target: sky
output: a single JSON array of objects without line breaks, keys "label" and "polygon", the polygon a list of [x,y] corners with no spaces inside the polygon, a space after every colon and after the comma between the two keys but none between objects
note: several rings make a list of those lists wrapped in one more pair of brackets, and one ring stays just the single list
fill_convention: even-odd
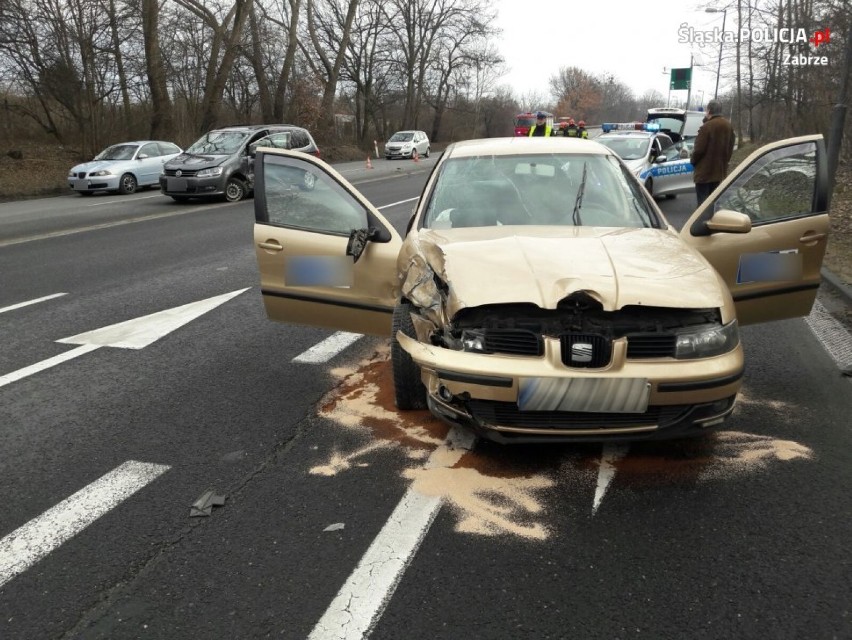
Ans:
[{"label": "sky", "polygon": [[[678,27],[684,22],[698,30],[721,28],[723,13],[708,13],[698,7],[717,5],[724,6],[723,2],[698,2],[694,0],[656,0],[646,3],[612,0],[598,0],[594,2],[579,2],[572,0],[493,0],[498,12],[497,27],[503,30],[497,45],[510,70],[498,83],[512,86],[517,96],[537,90],[550,102],[549,79],[561,66],[576,66],[596,75],[609,72],[639,95],[656,88],[664,97],[668,95],[669,69],[689,66],[691,51],[696,55],[693,73],[693,99],[704,95],[704,105],[712,96],[715,86],[719,48],[717,44],[698,45],[678,42]],[[732,32],[735,13],[729,10],[725,28]],[[686,100],[686,92],[672,92],[673,98],[679,94],[682,102]],[[722,94],[725,83],[723,76],[719,89]]]}]

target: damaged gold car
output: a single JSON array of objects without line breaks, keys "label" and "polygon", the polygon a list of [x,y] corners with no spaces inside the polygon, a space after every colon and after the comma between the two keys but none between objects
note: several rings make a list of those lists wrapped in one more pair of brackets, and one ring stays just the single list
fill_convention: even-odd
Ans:
[{"label": "damaged gold car", "polygon": [[[427,180],[404,239],[375,207],[330,166],[313,157],[282,150],[258,150],[255,240],[264,304],[271,319],[391,337],[395,400],[399,409],[427,408],[450,423],[467,425],[488,438],[505,442],[548,440],[632,440],[696,435],[722,423],[732,412],[743,373],[743,351],[737,327],[747,324],[806,315],[814,302],[828,233],[826,157],[822,136],[805,136],[768,144],[743,161],[677,233],[624,164],[605,146],[586,140],[530,138],[474,140],[450,145]],[[298,188],[306,170],[317,178],[312,192]]]}]

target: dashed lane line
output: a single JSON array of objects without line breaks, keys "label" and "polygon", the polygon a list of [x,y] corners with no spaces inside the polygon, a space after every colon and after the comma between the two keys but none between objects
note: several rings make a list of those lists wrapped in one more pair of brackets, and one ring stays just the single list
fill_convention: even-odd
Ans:
[{"label": "dashed lane line", "polygon": [[165,465],[132,461],[127,461],[0,540],[0,587],[29,568],[112,509],[171,468]]},{"label": "dashed lane line", "polygon": [[[442,506],[442,497],[427,496],[409,488],[382,529],[312,631],[308,640],[359,640],[369,635],[386,607],[404,573]],[[442,445],[433,451],[426,463],[426,468],[452,467],[474,445],[475,437],[468,431],[459,427],[453,427]]]},{"label": "dashed lane line", "polygon": [[67,295],[67,293],[58,293],[45,296],[39,298],[26,301],[0,308],[0,313],[3,313],[39,303]]},{"label": "dashed lane line", "polygon": [[816,301],[813,306],[810,315],[805,318],[806,323],[841,370],[846,370],[852,368],[852,337],[843,325],[830,314],[820,301]]},{"label": "dashed lane line", "polygon": [[294,358],[292,362],[297,363],[318,364],[326,362],[362,337],[362,334],[345,332],[337,332]]}]

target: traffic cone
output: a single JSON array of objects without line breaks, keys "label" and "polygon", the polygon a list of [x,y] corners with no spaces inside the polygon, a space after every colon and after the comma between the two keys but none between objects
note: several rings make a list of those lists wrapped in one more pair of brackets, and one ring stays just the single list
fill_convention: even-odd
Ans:
[{"label": "traffic cone", "polygon": [[373,169],[373,165],[372,165],[370,157],[369,158],[369,154],[366,159],[366,169]]},{"label": "traffic cone", "polygon": [[415,148],[412,153],[412,160],[415,162],[419,162],[419,155],[416,149],[417,148]]}]

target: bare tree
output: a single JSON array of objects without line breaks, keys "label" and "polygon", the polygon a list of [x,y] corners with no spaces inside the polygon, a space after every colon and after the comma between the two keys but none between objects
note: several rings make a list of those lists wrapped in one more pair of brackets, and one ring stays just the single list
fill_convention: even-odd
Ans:
[{"label": "bare tree", "polygon": [[238,52],[238,46],[242,37],[244,26],[249,14],[253,0],[236,0],[221,19],[206,5],[199,0],[176,0],[174,1],[198,17],[209,29],[212,35],[210,44],[211,48],[205,79],[205,86],[202,101],[202,114],[199,131],[204,132],[214,126],[219,116],[219,111],[225,86]]}]

